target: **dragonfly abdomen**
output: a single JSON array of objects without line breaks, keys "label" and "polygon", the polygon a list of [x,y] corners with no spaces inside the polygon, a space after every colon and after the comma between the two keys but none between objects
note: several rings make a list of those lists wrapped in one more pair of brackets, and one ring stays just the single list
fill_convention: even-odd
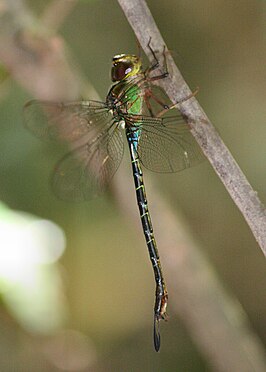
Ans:
[{"label": "dragonfly abdomen", "polygon": [[136,192],[137,202],[139,209],[142,226],[154,273],[156,285],[156,292],[154,310],[154,343],[156,351],[158,351],[160,347],[159,322],[160,320],[165,318],[168,294],[167,296],[167,291],[162,273],[159,256],[155,239],[147,201],[145,188],[143,180],[143,175],[137,150],[139,137],[139,134],[127,128],[126,133],[130,151],[134,181]]}]

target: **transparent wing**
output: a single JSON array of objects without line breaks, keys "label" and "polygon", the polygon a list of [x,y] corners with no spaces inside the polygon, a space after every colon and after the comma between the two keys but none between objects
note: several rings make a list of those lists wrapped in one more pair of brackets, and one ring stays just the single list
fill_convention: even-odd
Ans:
[{"label": "transparent wing", "polygon": [[141,162],[146,168],[156,172],[177,172],[195,165],[204,160],[204,156],[196,141],[190,132],[189,127],[182,117],[181,115],[174,117],[157,118],[145,117],[141,117],[140,124],[141,132],[138,147],[138,152]]},{"label": "transparent wing", "polygon": [[94,101],[83,101],[64,103],[60,103],[45,101],[31,100],[24,107],[24,121],[26,128],[30,130],[33,134],[39,138],[72,142],[77,140],[88,134],[94,130],[99,131],[99,128],[107,122],[112,120],[112,116],[104,102]]},{"label": "transparent wing", "polygon": [[60,199],[80,201],[89,199],[102,191],[115,173],[121,161],[123,153],[123,141],[121,131],[117,128],[111,128],[112,133],[108,130],[104,132],[92,143],[87,143],[77,148],[65,156],[56,166],[52,179],[52,187],[54,192]]},{"label": "transparent wing", "polygon": [[60,199],[81,201],[90,198],[102,191],[117,169],[121,161],[123,153],[123,142],[119,124],[115,119],[105,103],[94,101],[87,101],[64,103],[57,103],[38,101],[31,101],[25,107],[24,112],[24,116],[26,127],[34,133],[37,137],[41,138],[64,141],[69,144],[71,151],[62,159],[58,163],[55,168],[52,179],[52,187],[54,192]]}]

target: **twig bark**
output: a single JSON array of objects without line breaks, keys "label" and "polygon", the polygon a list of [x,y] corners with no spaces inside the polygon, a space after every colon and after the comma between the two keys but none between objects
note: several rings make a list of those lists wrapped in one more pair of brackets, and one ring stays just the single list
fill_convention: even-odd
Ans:
[{"label": "twig bark", "polygon": [[[194,97],[183,102],[179,108],[181,112],[187,119],[192,128],[192,132],[215,171],[223,183],[231,197],[240,210],[265,256],[266,256],[266,211],[264,206],[259,199],[257,193],[253,189],[244,175],[228,149],[223,142],[218,133],[195,98]],[[152,60],[152,56],[148,47],[149,38],[151,38],[153,50],[163,50],[165,43],[144,0],[136,0],[133,2],[129,0],[117,0],[122,8],[142,47],[146,53],[150,60]],[[170,54],[168,61],[171,73],[170,77],[161,81],[160,83],[173,103],[180,102],[192,93],[175,64]]]}]

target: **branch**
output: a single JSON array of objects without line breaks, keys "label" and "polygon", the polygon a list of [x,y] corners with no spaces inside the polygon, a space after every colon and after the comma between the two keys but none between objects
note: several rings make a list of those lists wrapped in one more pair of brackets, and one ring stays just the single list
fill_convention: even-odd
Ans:
[{"label": "branch", "polygon": [[[222,140],[216,130],[199,104],[194,97],[181,103],[179,109],[187,119],[192,129],[191,131],[217,174],[223,183],[231,197],[240,210],[265,256],[266,256],[266,212],[265,208],[259,199],[256,192],[252,188],[248,181]],[[152,42],[152,46],[154,50],[163,50],[165,44],[146,4],[145,0],[136,0],[133,2],[129,0],[118,0],[143,49],[152,62],[152,56],[147,46],[150,37]],[[160,84],[174,103],[180,102],[192,93],[175,64],[170,54],[168,60],[169,70],[172,72],[171,77],[161,80]]]}]

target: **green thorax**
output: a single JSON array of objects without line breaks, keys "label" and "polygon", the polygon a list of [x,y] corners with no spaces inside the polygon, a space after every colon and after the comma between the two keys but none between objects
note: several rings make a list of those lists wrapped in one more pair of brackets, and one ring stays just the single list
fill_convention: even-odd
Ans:
[{"label": "green thorax", "polygon": [[118,103],[121,107],[123,112],[134,115],[138,115],[142,113],[143,95],[143,88],[139,84],[140,78],[136,77],[136,78],[128,80],[126,79],[116,84],[111,88],[110,92],[114,98],[116,98]]},{"label": "green thorax", "polygon": [[112,86],[109,93],[107,97],[111,97],[121,109],[122,113],[127,114],[138,115],[142,113],[143,95],[144,91],[143,84],[144,75],[142,70],[142,66],[139,57],[132,55],[121,54],[113,57],[113,65],[111,73],[112,81],[117,83]]}]

